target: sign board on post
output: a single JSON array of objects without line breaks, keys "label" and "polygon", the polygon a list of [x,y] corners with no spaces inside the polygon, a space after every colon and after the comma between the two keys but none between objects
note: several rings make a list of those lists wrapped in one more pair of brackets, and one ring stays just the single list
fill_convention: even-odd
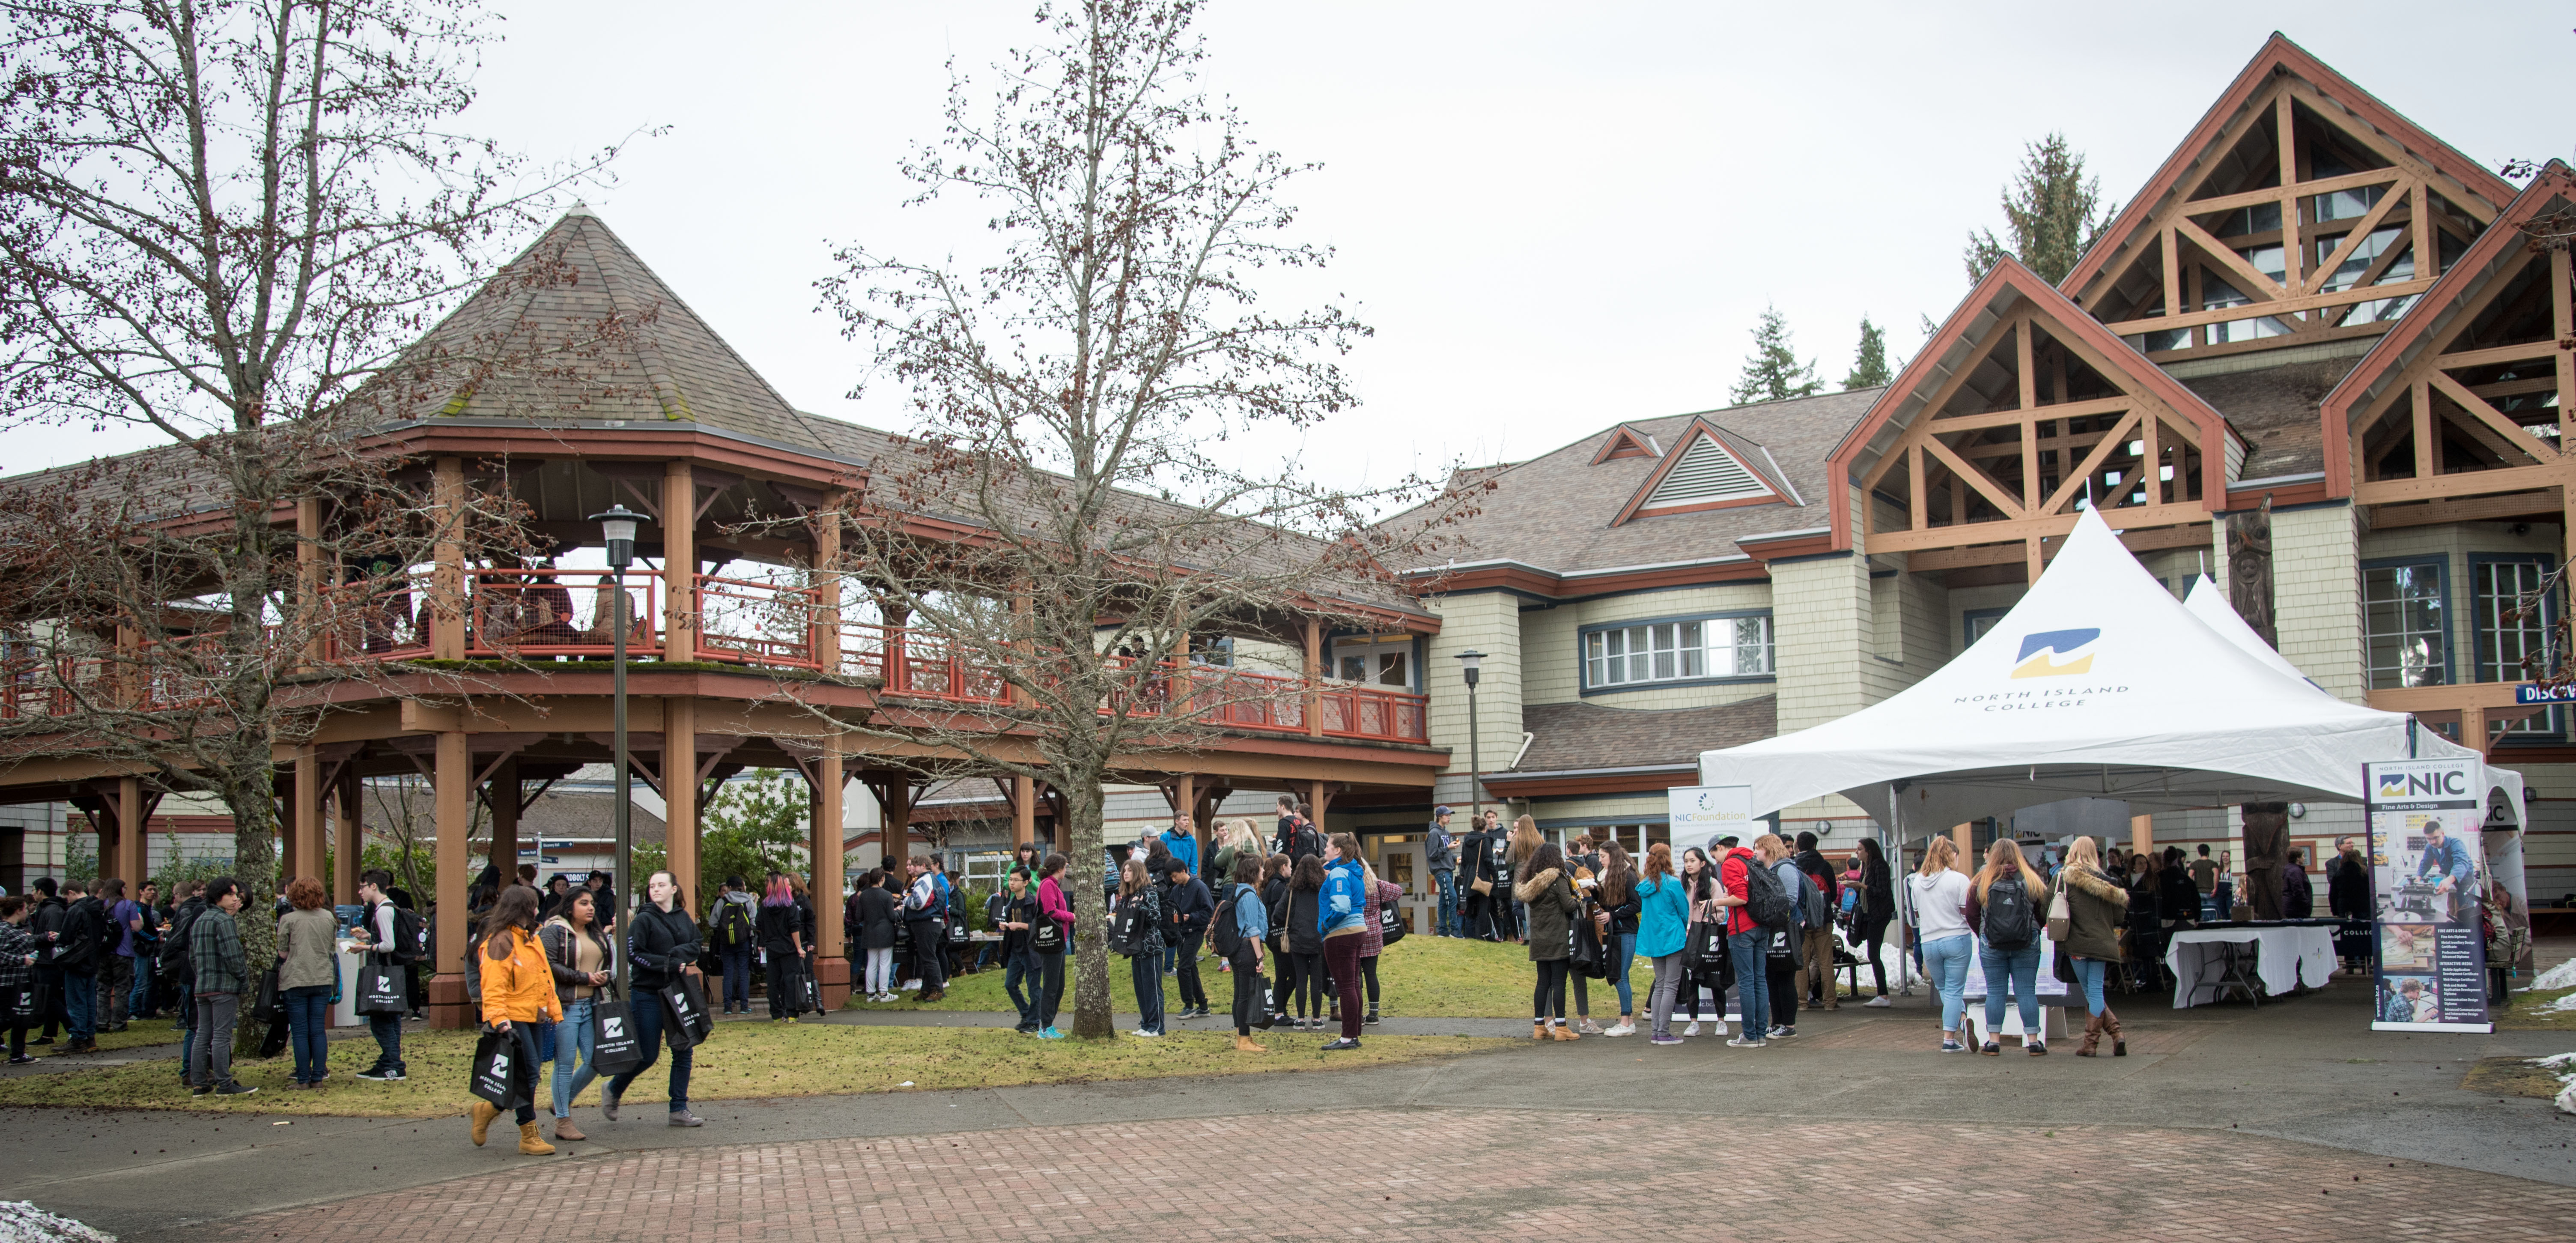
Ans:
[{"label": "sign board on post", "polygon": [[2376,761],[2365,766],[2365,790],[2376,906],[2372,928],[2376,959],[2373,1030],[2491,1032],[2480,908],[2485,777],[2480,759]]},{"label": "sign board on post", "polygon": [[1752,788],[1748,785],[1690,786],[1668,788],[1670,839],[1677,852],[1685,847],[1705,844],[1714,837],[1732,834],[1745,836],[1752,821]]}]

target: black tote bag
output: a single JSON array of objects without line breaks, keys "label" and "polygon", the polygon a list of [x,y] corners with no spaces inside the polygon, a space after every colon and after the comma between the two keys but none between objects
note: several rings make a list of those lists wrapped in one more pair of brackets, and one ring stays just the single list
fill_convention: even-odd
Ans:
[{"label": "black tote bag", "polygon": [[249,1015],[255,1022],[283,1018],[283,1011],[279,1003],[279,970],[272,966],[263,973],[258,983]]},{"label": "black tote bag", "polygon": [[609,987],[603,987],[594,997],[592,1005],[593,1051],[591,1066],[594,1073],[605,1076],[625,1073],[642,1065],[645,1058],[628,1002]]},{"label": "black tote bag", "polygon": [[516,1080],[513,1074],[514,1061],[521,1053],[515,1036],[485,1029],[479,1036],[471,1066],[469,1089],[473,1095],[500,1110],[511,1110],[521,1103],[516,1094]]},{"label": "black tote bag", "polygon": [[406,983],[402,970],[378,961],[376,955],[368,955],[358,973],[358,990],[354,1005],[355,1012],[361,1015],[403,1015],[409,1012]]},{"label": "black tote bag", "polygon": [[664,1034],[667,1045],[675,1051],[685,1051],[702,1042],[712,1030],[712,1019],[706,1010],[703,992],[692,977],[681,975],[661,989],[659,995],[666,1012]]}]

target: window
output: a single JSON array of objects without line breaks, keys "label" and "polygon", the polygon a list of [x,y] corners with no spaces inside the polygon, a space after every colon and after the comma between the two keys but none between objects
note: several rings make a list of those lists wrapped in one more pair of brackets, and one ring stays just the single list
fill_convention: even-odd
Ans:
[{"label": "window", "polygon": [[[2537,608],[2516,615],[2525,596],[2539,591],[2550,567],[2538,558],[2472,558],[2471,604],[2476,682],[2519,682],[2525,678],[2524,658],[2545,664],[2548,635],[2557,611],[2555,599],[2541,595]],[[2561,732],[2559,709],[2549,709],[2506,727],[2507,736],[2555,735]]]},{"label": "window", "polygon": [[1705,433],[1694,440],[1676,463],[1670,468],[1640,507],[1647,509],[1745,499],[1771,497],[1771,490],[1731,453]]},{"label": "window", "polygon": [[1972,646],[1990,632],[1999,620],[2010,611],[2006,608],[1967,611],[1963,616],[1964,646]]},{"label": "window", "polygon": [[1765,676],[1773,673],[1771,619],[1765,615],[1651,622],[1587,631],[1582,638],[1586,690],[1595,690],[1654,683]]},{"label": "window", "polygon": [[2446,560],[2439,559],[2367,564],[2361,573],[2367,667],[2370,688],[2383,689],[2441,685],[2450,682],[2448,663],[2449,630],[2445,594]]}]

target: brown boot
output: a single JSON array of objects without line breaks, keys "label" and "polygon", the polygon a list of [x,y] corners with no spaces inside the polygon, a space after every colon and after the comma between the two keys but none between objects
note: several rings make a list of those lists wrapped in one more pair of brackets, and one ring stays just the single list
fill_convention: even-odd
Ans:
[{"label": "brown boot", "polygon": [[476,1146],[483,1146],[487,1141],[490,1125],[499,1115],[500,1111],[489,1103],[478,1099],[471,1108],[471,1139]]},{"label": "brown boot", "polygon": [[554,1138],[559,1141],[577,1142],[586,1140],[588,1136],[579,1130],[570,1117],[565,1117],[556,1120],[554,1128]]},{"label": "brown boot", "polygon": [[2089,1018],[2082,1043],[2076,1051],[2076,1056],[2089,1058],[2097,1056],[2097,1050],[2103,1027],[2103,1015],[2096,1014]]},{"label": "brown boot", "polygon": [[2126,1057],[2127,1053],[2125,1041],[2118,1016],[2106,1008],[2102,1016],[2104,1028],[2113,1045],[2112,1057]]},{"label": "brown boot", "polygon": [[553,1155],[557,1150],[545,1142],[540,1132],[540,1124],[534,1121],[519,1124],[520,1137],[517,1150],[523,1155]]},{"label": "brown boot", "polygon": [[1552,1038],[1557,1041],[1568,1042],[1575,1041],[1581,1038],[1570,1026],[1560,1024],[1552,1027]]},{"label": "brown boot", "polygon": [[1266,1047],[1252,1040],[1249,1036],[1237,1034],[1234,1041],[1234,1049],[1239,1052],[1251,1052],[1256,1053],[1267,1052]]},{"label": "brown boot", "polygon": [[1536,1022],[1533,1029],[1533,1040],[1544,1041],[1549,1039],[1548,1025],[1543,1022]]}]

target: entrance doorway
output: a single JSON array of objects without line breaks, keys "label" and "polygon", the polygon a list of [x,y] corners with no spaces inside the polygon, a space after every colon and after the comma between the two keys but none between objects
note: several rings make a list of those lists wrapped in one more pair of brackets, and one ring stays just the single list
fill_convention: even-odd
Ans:
[{"label": "entrance doorway", "polygon": [[1379,878],[1400,888],[1404,893],[1399,905],[1408,930],[1413,933],[1421,933],[1430,927],[1431,915],[1425,913],[1426,909],[1436,908],[1437,895],[1428,892],[1431,879],[1423,865],[1424,845],[1418,841],[1403,841],[1379,837],[1374,862]]}]

